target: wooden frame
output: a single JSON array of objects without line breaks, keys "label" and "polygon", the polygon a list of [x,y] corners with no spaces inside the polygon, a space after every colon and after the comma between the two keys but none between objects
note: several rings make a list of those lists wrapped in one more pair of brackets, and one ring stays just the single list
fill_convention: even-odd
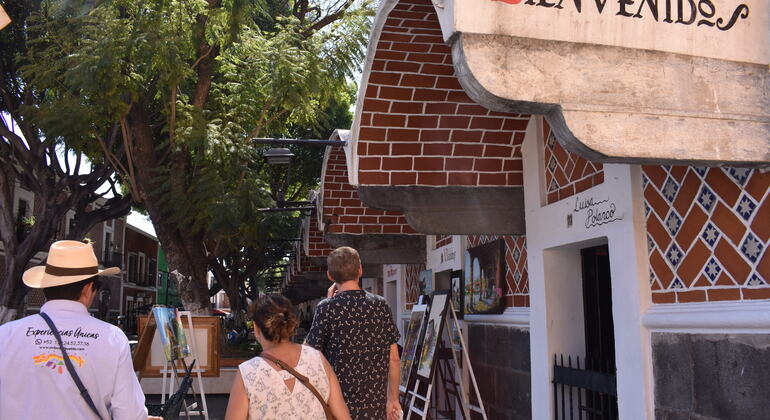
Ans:
[{"label": "wooden frame", "polygon": [[417,363],[417,376],[423,380],[430,383],[435,373],[435,368],[438,354],[437,353],[438,344],[442,337],[446,315],[450,300],[449,290],[433,291],[431,302],[427,313],[422,340],[422,346]]},{"label": "wooden frame", "polygon": [[400,384],[404,392],[407,388],[410,380],[411,373],[415,364],[415,359],[418,354],[418,350],[422,341],[422,335],[424,332],[424,323],[427,307],[427,305],[416,305],[412,307],[408,328],[404,331],[405,340],[401,359],[400,378]]},{"label": "wooden frame", "polygon": [[[221,321],[218,316],[194,316],[193,321],[193,327],[195,331],[199,355],[192,355],[197,357],[196,368],[202,369],[202,377],[218,377],[220,365]],[[139,371],[140,377],[162,377],[162,371],[166,366],[166,362],[159,336],[155,328],[154,320],[150,321],[151,334],[143,334],[145,328],[148,324],[148,316],[137,316],[137,328],[140,339],[134,354],[134,369]],[[189,329],[184,323],[185,331],[188,337],[188,343],[191,338]],[[188,364],[192,362],[193,356],[184,359]],[[180,360],[177,365],[177,369],[184,369]]]},{"label": "wooden frame", "polygon": [[462,270],[456,270],[451,272],[451,292],[450,296],[454,306],[456,318],[459,320],[463,319],[464,311],[464,295],[465,289],[464,275]]}]

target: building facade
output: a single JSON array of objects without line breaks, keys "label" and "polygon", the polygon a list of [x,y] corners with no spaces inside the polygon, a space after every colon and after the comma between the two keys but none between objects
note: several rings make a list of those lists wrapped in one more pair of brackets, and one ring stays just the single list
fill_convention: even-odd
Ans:
[{"label": "building facade", "polygon": [[397,261],[394,254],[372,262],[383,264],[371,288],[379,282],[402,331],[424,285],[422,273],[429,270],[432,287],[445,287],[449,273],[469,270],[469,250],[502,239],[504,266],[500,293],[505,306],[502,314],[467,314],[461,322],[488,419],[562,419],[573,413],[623,419],[764,418],[770,410],[764,378],[770,377],[770,197],[770,153],[768,4],[764,2],[685,3],[655,2],[595,2],[390,0],[382,3],[375,17],[354,120],[344,148],[330,148],[327,162],[344,162],[344,167],[327,169],[347,178],[325,189],[323,200],[341,200],[318,204],[319,221],[308,237],[323,238],[327,245],[369,246],[365,232],[385,238],[388,223],[407,225],[389,233],[419,237],[425,253],[415,260]]}]

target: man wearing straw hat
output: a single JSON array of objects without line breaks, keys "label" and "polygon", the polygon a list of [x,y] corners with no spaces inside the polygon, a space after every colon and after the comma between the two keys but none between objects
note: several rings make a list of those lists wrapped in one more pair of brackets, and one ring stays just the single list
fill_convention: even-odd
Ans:
[{"label": "man wearing straw hat", "polygon": [[40,313],[0,326],[0,419],[148,419],[144,404],[145,399],[133,369],[128,340],[119,328],[90,316],[88,310],[101,285],[100,277],[121,273],[119,268],[98,269],[98,263],[91,245],[75,241],[58,241],[51,245],[46,265],[30,268],[23,275],[24,284],[32,288],[42,288],[47,300]]}]

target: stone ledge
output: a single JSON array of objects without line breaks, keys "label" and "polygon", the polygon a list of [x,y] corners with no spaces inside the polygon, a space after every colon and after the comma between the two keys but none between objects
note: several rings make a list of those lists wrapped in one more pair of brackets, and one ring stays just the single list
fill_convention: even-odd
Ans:
[{"label": "stone ledge", "polygon": [[510,326],[525,329],[529,329],[530,316],[530,312],[529,308],[511,308],[506,309],[503,314],[497,315],[465,315],[464,320],[465,321],[470,324],[480,324],[497,325]]},{"label": "stone ledge", "polygon": [[641,318],[643,326],[657,332],[710,333],[738,333],[745,334],[770,333],[770,301],[756,301],[752,302],[740,301],[738,302],[717,302],[695,303],[663,304],[652,305]]},{"label": "stone ledge", "polygon": [[419,186],[384,186],[360,185],[358,189],[360,199],[365,205],[376,209],[401,211],[405,214],[408,224],[416,231],[428,234],[481,234],[520,235],[525,234],[523,187],[477,187],[449,186],[441,187]]},{"label": "stone ledge", "polygon": [[350,246],[358,251],[364,265],[377,264],[411,264],[424,262],[426,257],[426,241],[424,235],[391,234],[357,234],[331,233],[327,232],[324,236],[327,243],[333,248],[344,246]]}]

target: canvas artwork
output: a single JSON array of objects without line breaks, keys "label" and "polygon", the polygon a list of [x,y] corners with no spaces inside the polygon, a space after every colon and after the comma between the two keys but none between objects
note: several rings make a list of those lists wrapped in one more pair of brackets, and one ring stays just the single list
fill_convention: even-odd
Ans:
[{"label": "canvas artwork", "polygon": [[419,295],[427,295],[433,292],[433,275],[432,270],[428,269],[429,270],[422,270],[419,274],[418,286],[419,288]]},{"label": "canvas artwork", "polygon": [[451,301],[453,305],[457,319],[463,319],[463,312],[464,304],[463,306],[464,296],[464,279],[462,270],[452,271],[451,278]]},{"label": "canvas artwork", "polygon": [[494,241],[468,249],[465,254],[464,314],[500,314],[504,311],[503,290],[502,286],[504,277],[503,258],[505,246],[502,238]]},{"label": "canvas artwork", "polygon": [[417,371],[417,375],[421,378],[427,381],[431,380],[433,375],[436,349],[443,330],[444,318],[446,314],[449,301],[449,291],[434,292],[428,313],[424,336],[422,343]]},{"label": "canvas artwork", "polygon": [[401,358],[400,383],[402,387],[408,387],[409,376],[413,366],[418,347],[421,341],[421,336],[423,329],[425,314],[428,305],[415,305],[412,309],[411,317],[406,332],[404,345]]},{"label": "canvas artwork", "polygon": [[191,354],[184,330],[181,323],[181,320],[175,308],[170,308],[159,306],[155,306],[152,310],[156,321],[157,329],[166,358],[169,361],[183,359]]}]

